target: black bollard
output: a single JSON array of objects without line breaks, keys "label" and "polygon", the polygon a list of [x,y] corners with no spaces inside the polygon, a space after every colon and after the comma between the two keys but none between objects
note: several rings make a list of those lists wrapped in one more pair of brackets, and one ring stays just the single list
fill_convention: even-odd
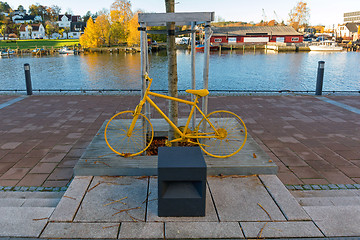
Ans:
[{"label": "black bollard", "polygon": [[322,95],[323,82],[324,72],[324,68],[325,62],[323,61],[319,61],[318,64],[317,80],[316,87],[316,91],[315,95]]},{"label": "black bollard", "polygon": [[31,79],[30,70],[30,66],[27,62],[26,64],[24,64],[25,75],[26,85],[27,95],[32,95],[32,86]]}]

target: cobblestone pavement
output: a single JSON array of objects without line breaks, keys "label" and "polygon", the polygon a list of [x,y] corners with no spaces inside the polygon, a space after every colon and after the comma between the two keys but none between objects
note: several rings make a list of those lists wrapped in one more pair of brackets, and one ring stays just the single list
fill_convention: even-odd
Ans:
[{"label": "cobblestone pavement", "polygon": [[[209,96],[209,111],[221,109],[233,111],[243,118],[252,136],[279,167],[278,176],[283,183],[289,185],[311,185],[350,184],[356,187],[360,182],[360,118],[358,114],[311,96],[221,96],[215,97]],[[73,167],[105,120],[110,118],[115,112],[134,108],[139,100],[139,96],[58,96],[31,96],[0,109],[0,186],[65,187],[72,177]],[[360,96],[329,96],[328,99],[360,109]],[[180,104],[179,116],[186,116],[189,112],[189,107]],[[5,103],[15,97],[0,95],[0,104]],[[158,100],[159,106],[166,110],[167,102],[163,100]],[[160,116],[157,114],[152,115],[156,118]]]}]

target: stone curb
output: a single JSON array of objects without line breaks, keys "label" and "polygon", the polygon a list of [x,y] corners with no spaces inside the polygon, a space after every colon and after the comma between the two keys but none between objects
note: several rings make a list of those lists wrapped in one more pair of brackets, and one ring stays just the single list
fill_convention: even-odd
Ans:
[{"label": "stone curb", "polygon": [[319,185],[315,184],[308,184],[304,185],[285,185],[288,190],[330,190],[356,190],[360,189],[360,184],[323,184]]}]

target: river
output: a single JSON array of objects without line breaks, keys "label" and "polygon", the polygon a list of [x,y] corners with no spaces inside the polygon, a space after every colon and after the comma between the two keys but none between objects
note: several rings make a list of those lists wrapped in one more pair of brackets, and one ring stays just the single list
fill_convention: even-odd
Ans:
[{"label": "river", "polygon": [[[360,53],[356,52],[323,53],[315,52],[299,52],[278,53],[271,51],[246,51],[239,50],[233,51],[212,52],[210,56],[209,90],[270,91],[288,90],[293,91],[315,91],[318,61],[325,61],[324,91],[360,91]],[[78,90],[83,89],[119,89],[123,90],[140,89],[140,53],[120,53],[116,54],[57,55],[41,57],[21,56],[0,59],[0,90],[25,90],[24,69],[24,64],[29,63],[31,67],[31,74],[33,89],[49,90],[68,89]],[[154,80],[152,90],[167,90],[167,61],[166,52],[149,53],[150,63],[150,75]],[[191,87],[191,64],[190,51],[180,50],[176,53],[178,57],[178,74],[179,78],[178,89],[183,90]],[[204,53],[196,52],[196,74],[197,88],[202,88],[202,77],[204,58]]]}]

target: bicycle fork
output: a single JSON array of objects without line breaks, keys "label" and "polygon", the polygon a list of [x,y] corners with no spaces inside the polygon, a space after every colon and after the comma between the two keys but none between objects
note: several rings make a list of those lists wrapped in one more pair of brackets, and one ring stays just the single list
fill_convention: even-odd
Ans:
[{"label": "bicycle fork", "polygon": [[127,137],[131,137],[132,133],[138,118],[140,113],[141,113],[142,108],[145,103],[145,101],[141,101],[137,107],[136,107],[134,112],[132,121],[130,126],[127,132]]}]

